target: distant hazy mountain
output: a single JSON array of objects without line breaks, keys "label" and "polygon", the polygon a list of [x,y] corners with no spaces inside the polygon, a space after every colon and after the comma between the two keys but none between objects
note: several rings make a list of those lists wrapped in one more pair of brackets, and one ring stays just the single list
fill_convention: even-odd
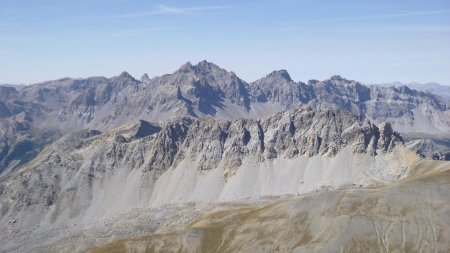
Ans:
[{"label": "distant hazy mountain", "polygon": [[298,106],[320,106],[346,109],[357,114],[362,114],[378,123],[390,121],[397,130],[404,132],[450,132],[450,102],[432,94],[417,91],[402,87],[368,87],[356,81],[348,80],[339,76],[334,76],[327,80],[320,81],[312,80],[307,83],[293,81],[285,70],[275,71],[253,83],[247,83],[235,75],[209,62],[203,61],[196,65],[187,63],[174,73],[152,78],[144,76],[141,82],[125,72],[114,78],[94,77],[83,79],[66,78],[27,86],[16,93],[0,88],[1,103],[5,104],[4,115],[13,115],[24,112],[33,120],[33,124],[41,128],[55,128],[65,133],[83,129],[87,127],[103,130],[111,129],[130,121],[142,119],[154,122],[167,122],[187,116],[194,117],[212,117],[224,119],[249,118],[257,118]]},{"label": "distant hazy mountain", "polygon": [[15,90],[19,90],[26,86],[27,85],[19,84],[14,84],[4,83],[0,83],[0,86],[7,87],[11,87],[17,89]]},{"label": "distant hazy mountain", "polygon": [[398,82],[392,82],[394,83],[376,84],[378,86],[386,87],[390,87],[394,86],[397,87],[406,86],[412,89],[419,90],[417,91],[429,92],[447,99],[450,100],[450,85],[444,85],[436,83],[431,82],[427,83],[406,83],[406,84]]}]

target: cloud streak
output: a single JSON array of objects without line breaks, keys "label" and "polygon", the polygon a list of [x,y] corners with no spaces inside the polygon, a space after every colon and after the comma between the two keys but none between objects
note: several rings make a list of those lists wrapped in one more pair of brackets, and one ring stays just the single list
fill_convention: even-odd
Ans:
[{"label": "cloud streak", "polygon": [[231,8],[231,6],[204,6],[196,7],[180,8],[167,6],[163,5],[158,5],[158,9],[161,13],[184,14],[188,14],[196,12],[208,11],[221,10]]},{"label": "cloud streak", "polygon": [[133,12],[121,14],[117,15],[107,16],[107,18],[133,18],[149,16],[169,14],[192,14],[200,12],[222,10],[231,8],[234,6],[218,6],[220,5],[212,6],[207,6],[185,7],[176,7],[163,5],[159,5],[153,10],[141,12]]}]

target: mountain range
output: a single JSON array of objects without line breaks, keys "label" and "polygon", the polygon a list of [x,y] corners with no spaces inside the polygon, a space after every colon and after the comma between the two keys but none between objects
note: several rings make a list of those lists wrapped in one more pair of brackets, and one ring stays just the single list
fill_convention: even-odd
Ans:
[{"label": "mountain range", "polygon": [[432,82],[424,83],[418,83],[416,82],[410,83],[392,82],[394,83],[375,84],[375,85],[383,87],[397,87],[406,86],[412,89],[414,89],[420,91],[427,92],[440,96],[445,99],[450,100],[450,85],[444,85]]},{"label": "mountain range", "polygon": [[[450,249],[447,203],[449,162],[450,154],[450,102],[439,96],[405,87],[385,87],[369,86],[337,76],[321,81],[295,82],[285,70],[275,71],[251,84],[210,62],[203,61],[195,65],[187,63],[171,74],[151,78],[145,74],[139,81],[126,72],[112,78],[94,77],[83,79],[66,78],[30,85],[20,89],[0,86],[0,227],[0,250],[10,252],[170,252],[269,252],[277,250],[284,252],[325,251],[339,246],[343,252],[363,249],[370,251],[445,251]],[[270,235],[288,226],[290,232],[274,240]],[[309,227],[289,227],[292,219]],[[338,228],[350,231],[345,237],[336,232]],[[401,231],[390,238],[392,231]],[[427,187],[427,193],[417,193]],[[243,221],[236,226],[234,219]],[[427,217],[417,215],[427,212]]]},{"label": "mountain range", "polygon": [[427,132],[446,133],[449,129],[448,111],[449,101],[428,93],[412,90],[405,86],[388,88],[368,87],[358,82],[345,79],[337,75],[323,81],[311,80],[306,83],[293,81],[285,70],[275,71],[252,83],[247,83],[235,75],[209,62],[204,61],[194,65],[187,63],[174,73],[151,79],[145,74],[140,81],[125,72],[114,78],[95,77],[84,79],[76,79],[66,78],[27,86],[19,91],[2,87],[0,93],[2,103],[1,118],[9,117],[23,112],[31,117],[35,125],[41,128],[55,128],[64,133],[83,129],[89,127],[101,129],[111,129],[120,125],[126,121],[140,118],[154,122],[165,122],[186,116],[199,117],[209,116],[222,119],[255,118],[299,106],[323,106],[346,109],[358,114],[363,114],[377,122],[388,120],[398,129],[404,132]]},{"label": "mountain range", "polygon": [[[2,233],[3,249],[10,251],[28,251],[40,241],[52,241],[55,234],[81,233],[93,224],[101,224],[108,221],[119,222],[122,215],[131,211],[164,208],[168,205],[184,206],[190,203],[224,203],[246,199],[253,201],[269,196],[281,196],[311,193],[315,191],[365,187],[393,182],[406,177],[420,164],[420,160],[404,146],[401,136],[393,130],[389,123],[375,124],[365,118],[342,109],[314,109],[304,108],[288,110],[262,119],[242,119],[227,121],[206,118],[198,119],[185,118],[160,127],[145,121],[137,121],[103,133],[97,130],[87,130],[68,134],[46,148],[34,159],[19,169],[4,176],[0,183],[0,209],[2,216],[0,226],[9,233]],[[104,236],[104,228],[91,228]],[[90,243],[78,242],[79,246],[88,247]],[[37,250],[45,252],[51,251],[53,247]],[[145,215],[140,219],[149,219]],[[127,235],[136,235],[136,231]]]},{"label": "mountain range", "polygon": [[417,91],[404,86],[398,87],[368,87],[358,82],[335,76],[323,81],[311,80],[306,83],[293,81],[286,70],[275,71],[252,83],[247,83],[231,72],[225,70],[212,63],[203,61],[195,65],[186,63],[174,73],[152,78],[145,74],[139,81],[125,72],[114,78],[94,77],[83,79],[67,78],[30,85],[18,90],[11,87],[0,87],[0,123],[2,130],[0,136],[4,141],[0,150],[0,171],[6,171],[27,161],[39,152],[44,146],[65,134],[85,129],[109,130],[134,120],[142,120],[162,124],[186,117],[212,117],[220,119],[258,118],[289,109],[304,106],[310,107],[341,108],[366,117],[377,123],[390,122],[397,131],[404,133],[448,134],[450,130],[450,102],[433,94]]}]

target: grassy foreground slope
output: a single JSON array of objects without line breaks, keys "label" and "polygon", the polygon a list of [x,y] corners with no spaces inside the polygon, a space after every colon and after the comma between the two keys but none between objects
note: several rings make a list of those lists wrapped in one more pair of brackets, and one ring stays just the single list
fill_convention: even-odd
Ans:
[{"label": "grassy foreground slope", "polygon": [[180,230],[153,234],[148,236],[118,240],[91,250],[92,253],[109,252],[450,252],[450,162],[424,161],[420,162],[407,179],[393,184],[372,188],[326,191],[284,199],[268,205],[243,207],[207,213],[185,228]]}]

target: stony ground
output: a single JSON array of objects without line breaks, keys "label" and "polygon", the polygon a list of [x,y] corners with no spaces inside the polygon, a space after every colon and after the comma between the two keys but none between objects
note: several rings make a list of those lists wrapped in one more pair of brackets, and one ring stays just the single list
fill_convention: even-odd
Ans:
[{"label": "stony ground", "polygon": [[447,200],[450,189],[450,167],[448,163],[427,163],[417,168],[420,173],[400,182],[384,186],[362,189],[323,191],[306,195],[281,199],[265,205],[247,206],[225,210],[207,212],[182,229],[165,230],[144,236],[117,240],[91,250],[92,253],[111,252],[450,252],[450,205]]}]

